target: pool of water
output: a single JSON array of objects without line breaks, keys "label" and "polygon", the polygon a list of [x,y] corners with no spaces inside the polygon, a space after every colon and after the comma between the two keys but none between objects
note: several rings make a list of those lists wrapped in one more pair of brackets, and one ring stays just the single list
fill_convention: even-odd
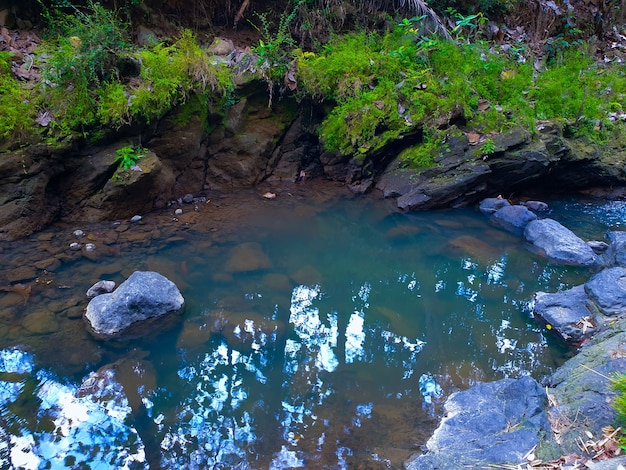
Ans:
[{"label": "pool of water", "polygon": [[[586,281],[590,271],[553,265],[527,251],[520,238],[495,228],[474,208],[407,214],[394,213],[386,202],[374,198],[352,196],[336,188],[294,187],[277,191],[277,199],[267,200],[252,192],[216,195],[184,208],[184,215],[173,216],[175,207],[145,216],[141,222],[57,227],[21,241],[4,245],[0,254],[7,276],[19,272],[33,273],[31,279],[8,282],[0,296],[0,462],[26,468],[78,467],[83,461],[95,468],[402,468],[402,462],[422,447],[441,416],[441,405],[449,394],[481,381],[528,375],[541,379],[574,353],[532,321],[532,293],[565,289]],[[177,283],[186,301],[186,311],[172,328],[149,331],[142,337],[107,343],[90,338],[81,316],[88,301],[84,291],[101,278],[123,282],[135,270],[155,270]],[[625,210],[622,202],[552,200],[550,215],[586,238],[601,239],[608,228],[619,229]],[[68,250],[70,241],[95,244],[95,252]],[[79,227],[87,236],[77,240],[72,232]]]}]

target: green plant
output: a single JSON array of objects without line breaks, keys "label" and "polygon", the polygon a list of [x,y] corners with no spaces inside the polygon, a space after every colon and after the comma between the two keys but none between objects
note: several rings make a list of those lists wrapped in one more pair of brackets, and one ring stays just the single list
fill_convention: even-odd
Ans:
[{"label": "green plant", "polygon": [[452,30],[451,33],[455,40],[464,40],[469,43],[472,39],[475,39],[480,29],[488,20],[481,12],[475,14],[465,15],[462,14],[452,7],[447,7],[446,12],[454,21],[455,25]]},{"label": "green plant", "polygon": [[481,148],[481,155],[486,156],[494,154],[496,150],[496,146],[493,140],[491,139],[486,139],[483,144]]},{"label": "green plant", "polygon": [[127,170],[131,168],[136,165],[140,158],[144,156],[147,151],[141,147],[125,146],[116,151],[117,155],[114,161],[118,166],[119,170]]},{"label": "green plant", "polygon": [[34,130],[34,108],[30,103],[32,92],[22,88],[18,82],[11,75],[12,53],[6,52],[0,52],[0,142],[10,139],[17,143],[22,139],[26,139]]},{"label": "green plant", "polygon": [[291,56],[291,51],[295,48],[296,43],[291,34],[290,27],[296,18],[299,7],[307,1],[305,0],[290,0],[289,5],[293,5],[290,11],[288,9],[279,16],[278,26],[274,32],[265,12],[256,15],[261,24],[258,26],[251,22],[252,26],[261,34],[258,45],[253,48],[253,52],[258,55],[258,59],[257,64],[263,77],[268,83],[270,95],[270,106],[272,100],[274,84],[282,82],[283,78],[290,68],[293,60]]}]

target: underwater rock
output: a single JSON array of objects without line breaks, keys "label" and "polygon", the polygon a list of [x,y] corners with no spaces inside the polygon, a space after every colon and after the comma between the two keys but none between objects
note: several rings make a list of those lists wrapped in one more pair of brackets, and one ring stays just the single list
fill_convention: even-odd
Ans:
[{"label": "underwater rock", "polygon": [[183,297],[175,284],[160,274],[148,271],[146,272],[136,271],[112,293],[99,295],[89,302],[84,317],[92,334],[98,338],[105,339],[115,338],[130,333],[136,334],[136,327],[142,327],[154,320],[180,313],[184,310],[185,302]]},{"label": "underwater rock", "polygon": [[231,251],[230,256],[226,263],[224,268],[226,272],[233,273],[252,272],[271,268],[272,265],[270,260],[263,251],[260,244],[253,242],[243,243],[235,247]]}]

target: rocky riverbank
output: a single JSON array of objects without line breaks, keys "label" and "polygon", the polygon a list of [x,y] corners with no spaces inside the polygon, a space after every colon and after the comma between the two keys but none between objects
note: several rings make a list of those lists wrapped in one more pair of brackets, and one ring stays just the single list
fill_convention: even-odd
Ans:
[{"label": "rocky riverbank", "polygon": [[[189,194],[198,198],[208,191],[252,188],[262,183],[293,182],[318,178],[341,182],[357,193],[373,192],[393,201],[399,210],[410,211],[475,204],[485,197],[500,195],[510,198],[538,188],[553,191],[573,191],[595,187],[614,188],[626,185],[626,176],[621,165],[623,149],[593,145],[564,137],[559,127],[550,123],[540,123],[534,136],[518,129],[492,136],[494,152],[483,156],[473,143],[473,130],[451,122],[441,122],[449,134],[434,167],[424,170],[407,169],[397,156],[401,150],[419,141],[419,135],[409,135],[363,160],[339,156],[323,150],[315,133],[323,114],[321,109],[309,103],[297,103],[287,96],[269,108],[265,83],[252,81],[238,91],[239,101],[230,107],[210,115],[207,122],[202,122],[190,102],[150,125],[137,125],[112,133],[99,143],[89,144],[77,140],[53,147],[42,143],[4,153],[0,162],[0,240],[13,240],[42,229],[53,221],[92,222],[119,219],[166,206],[168,202]],[[147,150],[132,169],[118,170],[115,154],[120,148],[139,145]]]}]

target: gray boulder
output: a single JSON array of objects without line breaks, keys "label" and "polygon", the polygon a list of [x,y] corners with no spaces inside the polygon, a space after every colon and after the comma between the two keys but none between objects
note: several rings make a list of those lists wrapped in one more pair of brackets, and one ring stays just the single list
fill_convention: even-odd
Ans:
[{"label": "gray boulder", "polygon": [[591,267],[598,263],[597,257],[590,246],[568,229],[553,219],[546,218],[530,221],[524,231],[524,237],[529,243],[529,249],[549,258],[554,262],[567,265]]},{"label": "gray boulder", "polygon": [[455,469],[474,468],[483,465],[512,464],[527,463],[524,458],[534,447],[551,440],[552,433],[546,409],[547,405],[547,397],[545,391],[533,378],[527,376],[519,379],[504,379],[489,383],[481,383],[467,390],[452,394],[443,405],[446,415],[427,443],[428,453],[414,457],[405,464],[405,468],[409,470],[445,468],[451,470]]},{"label": "gray boulder", "polygon": [[115,338],[129,334],[137,334],[138,327],[144,328],[156,320],[180,313],[184,310],[185,302],[176,285],[163,276],[155,272],[143,272],[137,271],[121,284],[115,292],[98,295],[89,302],[84,317],[93,335],[102,339]]},{"label": "gray boulder", "polygon": [[541,201],[529,200],[524,203],[525,206],[529,209],[535,212],[543,212],[547,211],[549,207],[546,203]]},{"label": "gray boulder", "polygon": [[584,287],[586,292],[589,297],[604,315],[611,316],[622,314],[626,312],[626,268],[619,267],[605,269],[591,277]]},{"label": "gray boulder", "polygon": [[498,210],[506,206],[511,206],[508,200],[501,197],[495,197],[493,198],[486,198],[482,200],[479,204],[479,209],[482,213],[486,215],[490,215],[494,213]]},{"label": "gray boulder", "polygon": [[[586,440],[586,433],[590,431],[597,440],[603,435],[602,427],[615,423],[616,413],[612,406],[615,395],[612,385],[612,378],[617,374],[626,373],[626,352],[624,348],[626,341],[626,324],[624,320],[617,320],[595,336],[581,348],[579,352],[558,369],[547,381],[548,392],[557,404],[550,411],[550,418],[560,431],[561,455],[580,454],[579,441],[581,437]],[[609,468],[615,469],[618,465],[615,464]]]},{"label": "gray boulder", "polygon": [[569,343],[577,345],[594,335],[598,330],[597,322],[589,306],[589,299],[585,291],[584,286],[580,285],[566,291],[554,293],[539,292],[535,294],[535,301],[533,311],[534,316]]},{"label": "gray boulder", "polygon": [[607,251],[607,255],[610,259],[611,264],[626,267],[626,232],[622,231],[611,231],[606,235],[610,243]]},{"label": "gray boulder", "polygon": [[527,207],[519,205],[506,205],[495,212],[491,217],[491,222],[516,235],[522,235],[526,226],[532,221],[537,219],[536,214],[529,210]]}]

